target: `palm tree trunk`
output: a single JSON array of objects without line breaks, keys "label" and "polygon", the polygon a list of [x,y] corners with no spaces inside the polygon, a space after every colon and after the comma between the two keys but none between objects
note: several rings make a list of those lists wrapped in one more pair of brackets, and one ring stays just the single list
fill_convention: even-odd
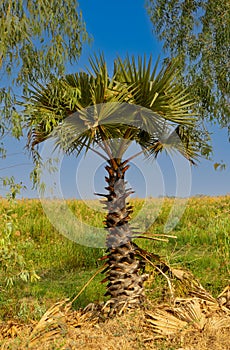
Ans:
[{"label": "palm tree trunk", "polygon": [[107,258],[108,266],[106,270],[107,276],[104,281],[108,281],[106,295],[111,297],[107,304],[110,304],[110,313],[122,312],[125,308],[133,308],[141,305],[144,300],[144,294],[143,283],[149,276],[140,274],[141,262],[136,256],[135,245],[132,241],[132,237],[133,233],[129,225],[130,215],[132,212],[132,207],[126,201],[127,197],[132,193],[131,189],[126,189],[126,184],[124,180],[126,171],[129,167],[126,162],[121,163],[119,159],[111,159],[106,167],[109,176],[105,178],[109,186],[105,188],[109,191],[109,194],[104,196],[108,199],[104,202],[108,213],[105,221],[105,225],[108,232],[106,244],[108,253]]}]

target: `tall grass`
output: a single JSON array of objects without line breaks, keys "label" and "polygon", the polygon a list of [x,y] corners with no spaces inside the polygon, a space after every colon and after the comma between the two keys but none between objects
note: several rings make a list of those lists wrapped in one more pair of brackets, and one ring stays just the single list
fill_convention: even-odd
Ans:
[{"label": "tall grass", "polygon": [[[6,241],[6,232],[8,236],[8,248],[14,251],[14,260],[20,257],[22,264],[12,262],[12,255],[0,257],[0,319],[17,318],[24,321],[40,318],[45,309],[60,298],[70,297],[79,291],[101,263],[98,259],[105,254],[105,250],[101,248],[91,248],[77,244],[59,233],[52,225],[44,213],[42,206],[39,200],[24,199],[9,203],[6,199],[0,199],[0,237],[3,247]],[[220,197],[202,197],[189,199],[185,211],[176,226],[172,228],[170,235],[176,235],[177,239],[170,239],[168,243],[164,242],[139,240],[138,242],[142,247],[160,255],[173,266],[181,266],[189,268],[207,289],[216,296],[229,282],[230,220],[230,196],[222,196]],[[133,199],[134,210],[133,217],[139,217],[138,222],[142,231],[146,230],[151,233],[163,233],[174,199],[167,198],[163,199],[150,199],[146,210],[142,210],[145,203],[140,199]],[[94,204],[75,200],[68,200],[67,204],[75,216],[81,221],[94,226],[103,227],[104,212]],[[75,307],[84,307],[90,302],[104,300],[105,286],[99,283],[103,276],[99,275],[89,286],[75,303]],[[19,277],[23,269],[28,270],[34,270],[40,279],[32,279],[28,277],[26,281]],[[155,280],[151,286],[153,297],[157,294],[159,281]],[[9,274],[13,276],[11,285],[6,283]]]}]

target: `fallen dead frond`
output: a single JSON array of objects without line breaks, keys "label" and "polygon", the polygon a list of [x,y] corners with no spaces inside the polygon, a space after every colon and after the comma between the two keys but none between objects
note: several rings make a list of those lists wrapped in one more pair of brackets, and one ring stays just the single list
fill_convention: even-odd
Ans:
[{"label": "fallen dead frond", "polygon": [[155,308],[155,310],[146,312],[146,318],[148,323],[152,328],[153,332],[159,337],[159,335],[164,336],[181,333],[186,333],[192,330],[200,332],[216,332],[220,329],[230,329],[230,309],[224,309],[218,303],[216,299],[211,306],[211,301],[208,302],[201,298],[193,297],[191,298],[176,298],[174,305],[165,305],[160,308]]},{"label": "fallen dead frond", "polygon": [[224,290],[218,295],[217,299],[220,304],[221,305],[226,308],[230,309],[230,285],[226,286]]},{"label": "fallen dead frond", "polygon": [[68,298],[61,301],[53,305],[43,316],[35,327],[30,335],[29,340],[29,346],[33,346],[35,343],[40,342],[49,341],[59,334],[67,334],[69,327],[79,328],[87,324],[87,326],[91,326],[97,322],[97,320],[92,313],[81,310],[77,311],[71,309],[71,303]]},{"label": "fallen dead frond", "polygon": [[[215,298],[195,279],[191,272],[181,269],[171,268],[168,264],[164,267],[162,260],[161,263],[161,267],[166,273],[161,272],[157,265],[152,264],[166,279],[168,284],[170,295],[170,305],[161,306],[160,308],[156,308],[151,311],[146,312],[146,318],[153,331],[158,337],[180,333],[186,333],[191,330],[200,332],[211,331],[216,332],[221,328],[230,328],[230,286],[227,286],[219,296]],[[184,297],[178,297],[178,289],[183,296]],[[152,257],[144,257],[147,262]],[[173,298],[174,294],[177,296]]]},{"label": "fallen dead frond", "polygon": [[152,313],[150,312],[146,313],[146,316],[148,321],[153,328],[154,332],[163,336],[174,334],[179,331],[185,330],[187,326],[187,322],[185,322],[179,319],[167,311],[163,309],[157,309]]},{"label": "fallen dead frond", "polygon": [[29,338],[29,340],[30,346],[34,344],[35,342],[40,341],[46,341],[53,338],[56,335],[61,332],[66,331],[66,327],[64,310],[66,304],[69,299],[65,299],[56,303],[50,308],[47,310],[33,330]]},{"label": "fallen dead frond", "polygon": [[21,323],[17,322],[13,320],[11,320],[5,323],[0,323],[0,340],[8,338],[13,338],[19,335],[22,331],[23,330],[25,330],[25,327],[29,333],[32,329],[32,325],[25,325]]},{"label": "fallen dead frond", "polygon": [[200,299],[194,298],[195,299],[185,300],[182,302],[177,306],[173,308],[173,314],[178,318],[181,320],[185,321],[188,325],[191,325],[199,330],[203,330],[206,321],[205,320],[205,316],[203,312],[202,311],[202,306],[199,300]]}]

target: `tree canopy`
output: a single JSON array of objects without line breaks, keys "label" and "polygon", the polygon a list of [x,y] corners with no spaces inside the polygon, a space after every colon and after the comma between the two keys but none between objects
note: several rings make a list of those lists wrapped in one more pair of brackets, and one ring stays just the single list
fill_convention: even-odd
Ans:
[{"label": "tree canopy", "polygon": [[[114,69],[112,77],[109,76],[107,66],[103,56],[90,59],[89,73],[83,72],[68,75],[60,79],[55,79],[45,86],[37,84],[31,92],[31,96],[25,103],[25,113],[27,121],[28,139],[28,148],[36,153],[35,146],[51,137],[55,137],[55,131],[60,136],[64,132],[64,140],[67,153],[74,152],[79,154],[85,147],[86,151],[90,146],[100,145],[101,140],[119,139],[132,140],[141,145],[148,156],[155,155],[164,148],[175,146],[183,155],[186,147],[186,158],[197,159],[197,153],[202,153],[203,148],[207,147],[204,136],[198,122],[192,110],[193,102],[190,98],[189,89],[185,89],[178,80],[178,60],[173,60],[168,66],[163,67],[157,75],[158,61],[152,69],[152,57],[147,62],[146,57],[137,59],[128,57],[123,61],[119,57],[114,63]],[[178,143],[174,144],[171,136],[170,143],[163,141],[168,133],[169,122],[174,128],[175,133],[182,143],[180,148]],[[93,113],[87,108],[98,105],[98,111]],[[70,130],[72,130],[74,141],[70,141]],[[72,123],[74,124],[74,129],[67,126]],[[123,111],[123,104],[129,106]],[[156,138],[160,138],[162,142],[156,142]],[[130,107],[135,104],[134,112]],[[64,120],[69,121],[63,124]]]},{"label": "tree canopy", "polygon": [[159,39],[163,41],[164,48],[171,57],[180,56],[183,69],[183,77],[186,82],[192,83],[192,89],[194,94],[198,100],[198,106],[200,114],[208,120],[213,122],[217,121],[221,127],[227,127],[230,133],[229,85],[230,73],[230,2],[226,0],[147,0],[146,5],[155,31]]},{"label": "tree canopy", "polygon": [[[31,176],[35,185],[39,182],[40,155],[38,145],[50,137],[57,138],[57,144],[68,153],[73,153],[77,155],[84,150],[100,147],[101,141],[113,139],[126,139],[125,143],[119,149],[117,158],[121,157],[129,144],[128,140],[133,141],[140,145],[146,156],[155,156],[164,149],[170,151],[176,149],[192,162],[197,159],[198,154],[206,154],[210,151],[206,136],[198,120],[193,112],[193,101],[190,97],[190,90],[184,88],[179,80],[179,73],[178,60],[174,60],[168,65],[163,67],[157,75],[158,63],[152,69],[152,59],[140,58],[136,61],[134,57],[127,57],[124,61],[118,58],[114,61],[114,69],[111,77],[108,73],[107,65],[102,56],[90,59],[90,66],[87,71],[68,75],[59,79],[54,79],[45,86],[39,83],[34,85],[30,98],[26,99],[24,104],[25,108],[26,128],[28,132],[28,147],[32,152],[35,168]],[[174,130],[170,135],[169,124]],[[138,106],[142,111],[137,113]],[[135,106],[133,111],[131,105]],[[179,138],[182,142],[177,142]]]},{"label": "tree canopy", "polygon": [[20,88],[20,95],[28,95],[28,89],[29,85],[38,80],[49,81],[52,75],[59,76],[64,75],[66,63],[74,63],[79,57],[82,49],[82,45],[85,41],[89,40],[83,19],[76,0],[25,0],[5,0],[0,3],[0,75],[1,79],[0,96],[0,130],[2,134],[9,129],[14,136],[18,137],[22,134],[21,123],[21,117],[15,108],[16,98],[16,94]]}]

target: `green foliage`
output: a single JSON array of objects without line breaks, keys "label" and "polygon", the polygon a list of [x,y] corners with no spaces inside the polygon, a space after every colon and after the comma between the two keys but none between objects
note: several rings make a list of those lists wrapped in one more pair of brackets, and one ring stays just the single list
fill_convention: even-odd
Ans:
[{"label": "green foliage", "polygon": [[15,180],[14,176],[10,176],[12,177],[3,177],[5,178],[0,177],[0,181],[4,187],[8,189],[8,192],[6,196],[9,200],[14,199],[15,199],[17,195],[21,193],[21,189],[22,190],[26,188],[22,183],[16,183]]},{"label": "green foliage", "polygon": [[79,58],[82,49],[82,45],[88,38],[84,22],[76,0],[59,1],[35,0],[5,0],[0,3],[0,73],[4,83],[0,90],[0,100],[1,112],[0,127],[1,131],[10,130],[13,136],[20,137],[22,133],[21,123],[22,119],[20,111],[15,109],[16,102],[15,87],[20,88],[21,93],[28,96],[28,86],[36,80],[49,80],[52,75],[60,76],[64,74],[66,62],[73,63]]},{"label": "green foliage", "polygon": [[214,165],[213,165],[215,170],[220,170],[221,171],[226,169],[226,164],[222,163],[224,162],[222,160],[221,163],[214,163]]},{"label": "green foliage", "polygon": [[229,127],[230,123],[229,96],[230,69],[229,68],[230,48],[229,44],[230,40],[230,4],[228,0],[207,0],[203,1],[197,0],[147,0],[146,4],[155,32],[162,41],[167,52],[173,57],[180,57],[184,73],[184,79],[186,83],[192,84],[192,89],[194,94],[198,100],[198,108],[200,113],[205,117],[214,122],[217,120],[222,127]]},{"label": "green foliage", "polygon": [[0,283],[0,287],[4,288],[8,288],[13,286],[17,279],[21,279],[23,282],[34,281],[38,280],[40,277],[36,274],[32,260],[28,261],[25,260],[23,255],[20,249],[28,249],[31,242],[27,241],[16,243],[12,236],[20,236],[20,232],[18,229],[18,219],[16,209],[17,204],[11,200],[10,208],[5,207],[1,213],[1,228],[0,243],[0,268],[4,273],[4,279]]}]

